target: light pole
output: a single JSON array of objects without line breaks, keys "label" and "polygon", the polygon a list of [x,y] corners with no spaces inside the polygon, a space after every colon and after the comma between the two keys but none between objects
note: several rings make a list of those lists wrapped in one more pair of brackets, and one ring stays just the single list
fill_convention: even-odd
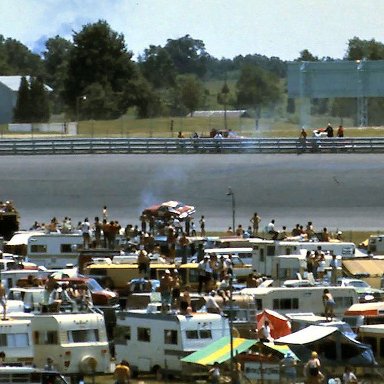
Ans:
[{"label": "light pole", "polygon": [[228,191],[226,195],[229,196],[231,196],[232,204],[232,226],[233,224],[232,230],[234,234],[235,232],[235,215],[236,211],[235,204],[235,196],[233,191],[231,187],[228,187]]},{"label": "light pole", "polygon": [[86,100],[87,96],[85,95],[81,95],[76,97],[76,119],[77,123],[79,120],[80,104],[80,100]]}]

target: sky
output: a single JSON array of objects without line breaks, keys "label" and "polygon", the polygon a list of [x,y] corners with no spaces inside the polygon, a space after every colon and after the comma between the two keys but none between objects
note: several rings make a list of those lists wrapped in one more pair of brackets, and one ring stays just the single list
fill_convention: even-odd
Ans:
[{"label": "sky", "polygon": [[0,34],[7,38],[16,39],[35,52],[40,52],[47,39],[58,35],[71,41],[74,32],[80,32],[85,24],[105,20],[114,31],[124,35],[127,48],[134,53],[134,59],[151,45],[165,46],[167,39],[177,39],[189,34],[193,39],[203,40],[207,52],[212,56],[218,58],[232,58],[238,55],[259,54],[269,57],[275,56],[283,60],[295,60],[303,49],[308,49],[314,56],[341,59],[346,53],[349,40],[355,37],[365,40],[384,42],[383,16],[384,12],[384,0],[132,0],[0,0]]}]

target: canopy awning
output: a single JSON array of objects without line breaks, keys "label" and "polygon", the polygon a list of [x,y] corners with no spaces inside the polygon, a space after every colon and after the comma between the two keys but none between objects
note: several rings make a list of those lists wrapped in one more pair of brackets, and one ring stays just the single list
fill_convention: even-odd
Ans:
[{"label": "canopy awning", "polygon": [[354,275],[359,275],[363,274],[371,276],[382,276],[384,268],[384,260],[380,259],[352,259],[348,260],[342,260],[343,267],[349,274]]},{"label": "canopy awning", "polygon": [[274,342],[278,344],[300,345],[312,343],[318,340],[320,340],[339,330],[336,327],[316,326],[311,325],[301,330],[286,336],[281,337]]},{"label": "canopy awning", "polygon": [[272,342],[266,342],[262,344],[268,348],[273,349],[273,350],[278,352],[284,356],[288,353],[292,354],[293,358],[296,360],[300,360],[292,351],[289,347],[288,345],[282,344],[275,344]]},{"label": "canopy awning", "polygon": [[[181,361],[203,365],[213,365],[214,362],[222,363],[230,359],[231,355],[231,351],[230,338],[226,336],[195,352],[181,359]],[[252,340],[240,338],[233,338],[233,356],[243,352],[250,348],[252,345],[256,344],[257,340]]]}]

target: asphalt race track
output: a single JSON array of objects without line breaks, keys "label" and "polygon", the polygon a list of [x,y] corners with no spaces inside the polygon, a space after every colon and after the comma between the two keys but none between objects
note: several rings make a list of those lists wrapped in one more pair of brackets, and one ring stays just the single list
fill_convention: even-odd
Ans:
[{"label": "asphalt race track", "polygon": [[205,214],[207,230],[224,230],[232,224],[231,197],[226,195],[229,186],[233,189],[235,200],[236,223],[247,227],[253,212],[257,211],[262,219],[262,226],[266,225],[271,218],[275,218],[277,228],[286,225],[289,230],[297,223],[305,224],[310,219],[318,229],[326,226],[331,230],[342,229],[379,230],[383,228],[384,210],[384,154],[323,154],[287,155],[269,154],[247,155],[218,155],[90,155],[68,156],[5,156],[0,158],[0,200],[12,199],[20,212],[22,228],[27,230],[35,220],[46,222],[55,216],[60,220],[65,216],[71,217],[74,224],[88,216],[91,222],[96,215],[101,215],[102,205],[108,205],[110,219],[118,220],[124,226],[128,223],[138,223],[138,217],[144,207],[167,200],[179,200],[196,207],[196,221]]}]

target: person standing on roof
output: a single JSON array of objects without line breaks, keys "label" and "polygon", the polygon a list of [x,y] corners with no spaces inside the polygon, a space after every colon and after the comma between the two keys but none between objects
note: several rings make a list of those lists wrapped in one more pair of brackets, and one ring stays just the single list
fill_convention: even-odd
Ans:
[{"label": "person standing on roof", "polygon": [[166,269],[164,274],[161,278],[160,281],[160,285],[159,289],[161,296],[162,311],[166,311],[166,310],[170,309],[171,305],[172,297],[173,279],[171,275],[170,270]]},{"label": "person standing on roof", "polygon": [[84,249],[89,249],[90,243],[90,235],[91,227],[87,217],[85,218],[83,222],[81,224],[81,229],[83,240],[83,245]]},{"label": "person standing on roof", "polygon": [[257,235],[259,231],[259,225],[261,221],[261,219],[256,211],[250,220],[251,224],[252,222],[253,236],[257,236]]},{"label": "person standing on roof", "polygon": [[203,238],[206,234],[205,227],[205,219],[204,215],[202,215],[199,221],[201,233],[201,235]]}]

